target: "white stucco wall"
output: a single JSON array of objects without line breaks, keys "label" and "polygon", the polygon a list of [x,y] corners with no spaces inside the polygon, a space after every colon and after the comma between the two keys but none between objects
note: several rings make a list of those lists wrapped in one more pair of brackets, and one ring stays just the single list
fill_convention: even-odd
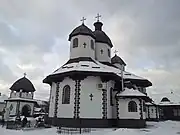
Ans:
[{"label": "white stucco wall", "polygon": [[[81,82],[81,86],[80,103],[80,117],[83,118],[102,118],[102,90],[99,90],[97,86],[100,82],[101,83],[100,77],[90,77],[92,76],[88,77],[84,80]],[[93,94],[92,102],[90,99],[90,96],[88,95]]]},{"label": "white stucco wall", "polygon": [[[57,117],[66,118],[73,118],[74,114],[74,105],[75,89],[75,81],[67,77],[68,78],[66,78],[61,82],[60,83],[59,88],[58,109]],[[71,89],[70,92],[70,104],[62,104],[62,97],[64,85],[65,86],[68,85],[69,85]]]},{"label": "white stucco wall", "polygon": [[[70,47],[70,57],[71,59],[81,57],[90,57],[94,59],[95,59],[95,41],[91,36],[82,35],[78,35],[76,36],[75,36],[71,38]],[[78,38],[78,47],[74,48],[73,47],[73,40],[74,38]],[[93,40],[94,42],[94,50],[92,49],[91,48],[91,40]],[[82,44],[86,43],[86,48],[84,48],[84,45]]]},{"label": "white stucco wall", "polygon": [[[156,106],[154,106],[150,105],[152,106],[147,106],[146,109],[146,118],[152,118],[153,119],[157,117],[158,116],[159,119],[159,111],[157,110],[157,116],[156,114]],[[149,116],[148,114],[149,111]]]},{"label": "white stucco wall", "polygon": [[49,112],[49,117],[54,117],[55,101],[56,93],[56,83],[53,82],[51,86],[50,95],[50,99]]},{"label": "white stucco wall", "polygon": [[[16,113],[17,101],[10,101],[12,102],[7,102],[6,109],[6,110],[9,109],[9,115],[16,115]],[[10,110],[10,106],[12,105],[13,106],[12,110]],[[8,113],[7,110],[6,112]]]},{"label": "white stucco wall", "polygon": [[[122,119],[140,119],[140,112],[139,108],[140,108],[139,104],[139,102],[140,104],[139,99],[132,99],[126,98],[128,99],[119,99],[119,118]],[[129,101],[135,101],[137,105],[137,112],[128,112],[128,105]],[[143,119],[145,119],[145,113],[143,113],[144,115],[143,114]]]},{"label": "white stucco wall", "polygon": [[[108,54],[108,49],[110,49],[110,55],[111,53],[111,49],[107,44],[103,43],[96,42],[96,49],[95,54],[96,60],[100,61],[101,62],[111,62],[111,54],[109,58]],[[103,54],[101,54],[101,48],[103,50]]]}]

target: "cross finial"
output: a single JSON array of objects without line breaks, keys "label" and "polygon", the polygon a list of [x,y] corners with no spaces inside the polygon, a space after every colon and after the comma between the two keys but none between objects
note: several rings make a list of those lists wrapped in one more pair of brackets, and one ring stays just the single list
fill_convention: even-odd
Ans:
[{"label": "cross finial", "polygon": [[99,22],[99,18],[102,16],[98,13],[96,17],[94,18],[97,18],[97,22]]},{"label": "cross finial", "polygon": [[116,50],[114,52],[116,55],[118,51]]},{"label": "cross finial", "polygon": [[24,73],[24,77],[26,77],[26,75],[28,74]]},{"label": "cross finial", "polygon": [[84,24],[84,21],[87,19],[84,17],[79,21],[82,21],[82,24]]}]

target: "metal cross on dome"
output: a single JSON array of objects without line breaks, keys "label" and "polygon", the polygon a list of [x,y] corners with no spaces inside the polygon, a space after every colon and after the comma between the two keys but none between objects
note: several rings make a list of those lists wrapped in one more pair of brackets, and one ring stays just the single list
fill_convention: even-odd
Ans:
[{"label": "metal cross on dome", "polygon": [[90,100],[92,101],[93,96],[92,92],[89,96],[90,96]]},{"label": "metal cross on dome", "polygon": [[94,18],[97,18],[97,22],[99,22],[99,18],[102,16],[98,13],[96,17]]},{"label": "metal cross on dome", "polygon": [[116,50],[113,52],[116,54],[119,52]]},{"label": "metal cross on dome", "polygon": [[26,77],[26,75],[28,74],[24,73],[24,77]]},{"label": "metal cross on dome", "polygon": [[82,21],[82,24],[84,24],[84,21],[87,19],[84,17],[79,21]]}]

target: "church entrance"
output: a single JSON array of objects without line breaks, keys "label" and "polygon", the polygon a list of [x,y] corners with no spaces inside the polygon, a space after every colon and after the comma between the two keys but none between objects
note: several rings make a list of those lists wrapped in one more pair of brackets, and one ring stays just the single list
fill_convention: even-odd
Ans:
[{"label": "church entrance", "polygon": [[21,115],[22,113],[22,115],[27,117],[31,115],[31,107],[28,105],[24,105],[22,109]]}]

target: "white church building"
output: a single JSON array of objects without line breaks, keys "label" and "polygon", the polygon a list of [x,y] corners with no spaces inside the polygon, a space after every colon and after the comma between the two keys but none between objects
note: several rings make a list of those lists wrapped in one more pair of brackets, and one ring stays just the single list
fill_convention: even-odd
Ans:
[{"label": "white church building", "polygon": [[50,85],[50,101],[48,122],[56,126],[73,127],[87,127],[94,128],[117,127],[128,127],[139,128],[146,127],[145,102],[150,100],[146,93],[146,88],[152,85],[150,81],[126,71],[125,68],[126,64],[120,57],[116,55],[112,58],[111,55],[111,50],[113,45],[110,39],[102,29],[103,23],[98,20],[94,24],[95,28],[94,32],[84,24],[84,17],[83,19],[83,23],[72,31],[69,36],[70,46],[70,55],[69,59],[66,63],[44,79],[43,82]]}]

